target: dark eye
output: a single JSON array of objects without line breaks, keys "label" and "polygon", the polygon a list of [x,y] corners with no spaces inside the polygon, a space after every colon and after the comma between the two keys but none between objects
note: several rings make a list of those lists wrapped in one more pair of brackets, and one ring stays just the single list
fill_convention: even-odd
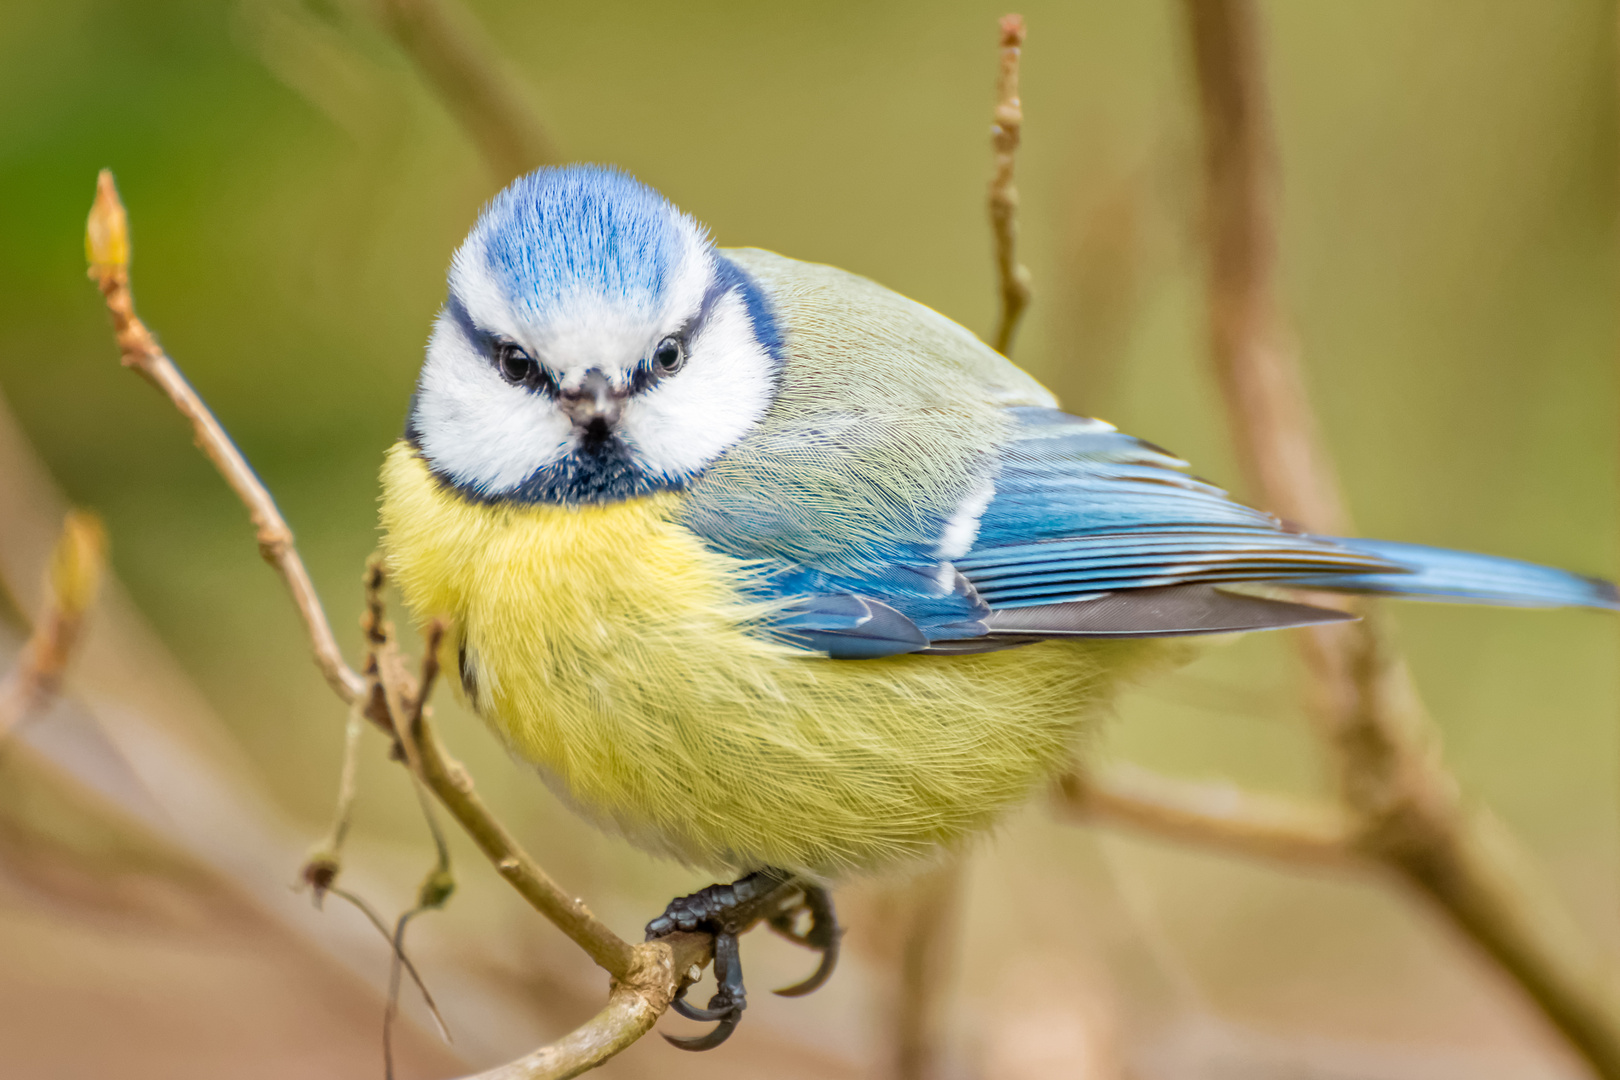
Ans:
[{"label": "dark eye", "polygon": [[509,342],[502,342],[497,347],[496,361],[501,374],[506,381],[515,385],[524,385],[533,381],[538,373],[538,365],[521,347]]},{"label": "dark eye", "polygon": [[684,347],[678,338],[671,336],[662,340],[654,350],[652,358],[660,371],[665,374],[672,374],[680,370],[684,365],[686,358]]}]

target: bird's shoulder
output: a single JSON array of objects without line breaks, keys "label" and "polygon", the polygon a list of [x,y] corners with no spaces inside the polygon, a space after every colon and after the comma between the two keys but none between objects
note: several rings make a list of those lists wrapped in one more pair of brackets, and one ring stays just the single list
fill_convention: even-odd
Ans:
[{"label": "bird's shoulder", "polygon": [[859,593],[903,605],[910,616],[944,624],[975,616],[981,607],[942,569],[941,550],[966,508],[983,498],[1014,424],[1008,406],[1051,403],[1050,393],[963,328],[937,312],[855,274],[754,249],[721,252],[758,286],[776,323],[784,355],[777,395],[756,428],[712,463],[683,492],[681,522],[717,551],[767,566],[777,591],[787,596]]},{"label": "bird's shoulder", "polygon": [[723,249],[720,254],[746,273],[759,286],[780,326],[785,350],[784,392],[790,396],[836,382],[847,394],[862,396],[863,385],[871,396],[899,403],[924,402],[945,397],[975,400],[988,408],[1055,405],[1055,397],[1039,382],[984,343],[969,330],[939,312],[863,276],[831,266],[797,260],[758,248]]}]

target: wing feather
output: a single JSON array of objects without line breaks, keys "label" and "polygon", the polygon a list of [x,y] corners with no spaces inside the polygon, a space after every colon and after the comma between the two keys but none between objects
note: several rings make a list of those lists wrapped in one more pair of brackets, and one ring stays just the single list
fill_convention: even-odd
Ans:
[{"label": "wing feather", "polygon": [[1186,464],[1156,446],[1128,437],[1100,421],[1072,417],[1051,408],[1010,409],[1018,425],[1002,456],[997,492],[981,519],[978,542],[955,566],[993,609],[1076,602],[1108,593],[1190,584],[1332,578],[1342,574],[1400,575],[1402,568],[1374,552],[1353,550],[1333,541],[1288,531],[1274,517],[1232,501],[1223,490],[1181,472]]}]

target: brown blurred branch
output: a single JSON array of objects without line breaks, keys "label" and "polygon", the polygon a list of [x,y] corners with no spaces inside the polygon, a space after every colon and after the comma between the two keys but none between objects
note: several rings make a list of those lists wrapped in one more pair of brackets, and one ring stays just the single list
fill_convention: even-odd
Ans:
[{"label": "brown blurred branch", "polygon": [[[364,702],[367,717],[399,742],[401,757],[488,857],[502,877],[614,978],[609,1006],[575,1033],[492,1074],[503,1077],[545,1078],[574,1076],[601,1063],[648,1031],[678,991],[712,955],[712,938],[705,934],[676,934],[656,942],[630,945],[597,919],[582,902],[565,893],[518,844],[478,797],[466,770],[446,753],[430,726],[425,693],[437,671],[438,634],[432,634],[420,681],[405,666],[383,608],[384,572],[378,559],[367,567],[367,608],[363,622],[368,644],[367,675],[357,674],[343,661],[321,604],[275,503],[215,418],[135,314],[128,270],[130,255],[127,216],[109,171],[102,171],[89,219],[86,244],[91,275],[107,300],[123,361],[153,382],[192,423],[197,442],[250,510],[265,558],[281,574],[303,616],[320,667],[334,691],[347,703]],[[430,878],[423,891],[446,886]],[[794,892],[789,885],[778,893],[784,901]]]},{"label": "brown blurred branch", "polygon": [[1131,766],[1120,765],[1099,773],[1073,772],[1060,781],[1061,806],[1084,821],[1123,826],[1162,837],[1242,855],[1292,863],[1337,866],[1356,860],[1352,834],[1341,814],[1275,797],[1256,795],[1235,786],[1174,780]]},{"label": "brown blurred branch", "polygon": [[87,612],[98,593],[106,561],[106,534],[98,518],[82,512],[68,513],[51,559],[48,575],[47,601],[11,673],[0,684],[0,741],[4,740],[24,718],[47,707],[60,690],[64,673],[79,641]]},{"label": "brown blurred branch", "polygon": [[[1590,971],[1592,952],[1562,949],[1552,938],[1553,915],[1532,905],[1512,869],[1482,842],[1478,820],[1463,808],[1404,664],[1388,641],[1376,611],[1368,609],[1362,622],[1304,629],[1297,638],[1311,676],[1316,714],[1323,737],[1333,747],[1340,792],[1353,823],[1355,847],[1414,887],[1511,977],[1600,1077],[1620,1078],[1620,1023],[1608,988]],[[1303,528],[1328,533],[1347,531],[1349,516],[1307,400],[1301,369],[1283,324],[1276,289],[1276,169],[1257,11],[1252,0],[1184,0],[1193,51],[1204,133],[1211,353],[1242,468],[1257,500]]]},{"label": "brown blurred branch", "polygon": [[1026,29],[1021,14],[1004,15],[999,22],[1000,62],[996,104],[991,131],[994,170],[989,189],[988,203],[992,226],[1000,305],[999,319],[992,343],[999,353],[1010,355],[1012,342],[1031,297],[1030,271],[1017,260],[1019,197],[1014,178],[1017,151],[1020,145],[1023,116],[1019,94],[1019,66]]},{"label": "brown blurred branch", "polygon": [[943,1037],[951,986],[950,973],[955,964],[960,927],[959,917],[967,869],[967,856],[953,853],[946,862],[921,874],[898,890],[895,899],[901,920],[897,978],[892,1008],[894,1016],[893,1074],[897,1080],[927,1080],[945,1073]]},{"label": "brown blurred branch", "polygon": [[375,0],[382,24],[427,78],[457,122],[466,130],[501,183],[558,160],[558,155],[521,82],[470,13],[451,0]]},{"label": "brown blurred branch", "polygon": [[1208,294],[1211,356],[1228,411],[1229,425],[1245,476],[1268,508],[1288,521],[1330,534],[1347,531],[1347,516],[1330,459],[1322,445],[1297,359],[1276,304],[1276,223],[1277,173],[1254,8],[1248,0],[1183,0],[1191,27],[1204,134],[1205,217],[1209,254]]}]

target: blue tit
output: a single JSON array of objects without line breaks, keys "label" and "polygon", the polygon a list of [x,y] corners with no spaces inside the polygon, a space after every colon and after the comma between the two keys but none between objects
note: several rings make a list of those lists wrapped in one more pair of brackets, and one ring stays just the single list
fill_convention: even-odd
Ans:
[{"label": "blue tit", "polygon": [[538,171],[515,182],[488,205],[454,258],[402,439],[385,459],[381,515],[390,570],[417,617],[447,616],[462,688],[474,710],[580,814],[651,851],[743,879],[675,902],[649,932],[702,926],[717,933],[722,994],[704,1015],[734,1026],[743,994],[726,912],[761,889],[799,882],[812,915],[807,943],[836,955],[827,881],[921,859],[982,832],[1070,762],[1077,736],[1125,684],[1185,655],[1176,638],[1337,621],[1343,614],[1273,598],[1255,586],[1298,587],[1512,605],[1620,608],[1612,584],[1517,561],[1397,543],[1302,535],[1185,473],[1182,460],[1099,421],[1062,413],[1050,392],[954,321],[862,277],[755,249],[717,249],[703,227],[625,173],[582,166]]}]

